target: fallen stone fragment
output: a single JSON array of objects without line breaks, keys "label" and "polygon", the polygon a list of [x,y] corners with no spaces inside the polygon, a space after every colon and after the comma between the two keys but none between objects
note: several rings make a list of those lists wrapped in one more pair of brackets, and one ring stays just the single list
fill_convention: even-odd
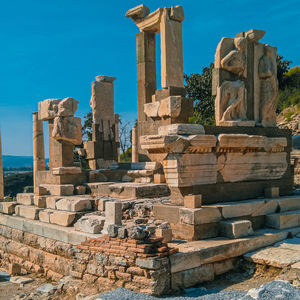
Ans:
[{"label": "fallen stone fragment", "polygon": [[101,233],[102,230],[104,225],[105,219],[105,217],[94,215],[90,215],[92,216],[84,216],[79,219],[74,225],[75,229],[79,231],[95,234],[97,234]]},{"label": "fallen stone fragment", "polygon": [[10,282],[14,283],[19,284],[22,286],[26,285],[24,284],[30,283],[34,281],[33,279],[28,277],[15,276],[10,278]]},{"label": "fallen stone fragment", "polygon": [[37,288],[37,292],[43,294],[48,294],[48,295],[52,294],[57,290],[57,286],[55,286],[51,284],[47,283],[48,284],[45,284]]}]

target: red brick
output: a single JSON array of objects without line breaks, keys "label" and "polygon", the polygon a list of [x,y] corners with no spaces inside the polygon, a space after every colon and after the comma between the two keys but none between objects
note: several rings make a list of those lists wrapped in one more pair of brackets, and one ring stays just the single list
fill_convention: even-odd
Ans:
[{"label": "red brick", "polygon": [[180,250],[177,248],[173,248],[168,251],[169,253],[169,255],[171,255],[178,252]]},{"label": "red brick", "polygon": [[121,246],[112,245],[111,248],[112,249],[121,250],[122,251],[126,251],[127,249],[127,247]]},{"label": "red brick", "polygon": [[89,247],[88,246],[80,245],[75,246],[79,249],[84,250],[89,250]]},{"label": "red brick", "polygon": [[105,251],[104,250],[104,248],[100,247],[90,247],[90,251],[101,252]]},{"label": "red brick", "polygon": [[132,252],[139,253],[144,253],[144,249],[136,248],[128,248],[127,250]]},{"label": "red brick", "polygon": [[137,240],[127,240],[128,243],[133,244],[137,244]]}]

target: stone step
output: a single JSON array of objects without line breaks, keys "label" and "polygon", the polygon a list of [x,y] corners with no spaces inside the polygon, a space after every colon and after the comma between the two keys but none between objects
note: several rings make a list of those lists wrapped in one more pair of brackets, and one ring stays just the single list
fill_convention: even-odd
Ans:
[{"label": "stone step", "polygon": [[35,206],[23,205],[19,205],[15,206],[15,211],[16,215],[22,217],[33,220],[38,220],[39,218],[39,213],[42,209]]},{"label": "stone step", "polygon": [[156,184],[148,183],[150,184],[138,183],[129,183],[131,182],[124,183],[102,182],[95,183],[89,183],[85,184],[89,187],[91,194],[96,196],[100,196],[104,195],[122,198],[151,198],[169,196],[170,192],[168,186],[165,184]]},{"label": "stone step", "polygon": [[253,234],[253,230],[251,221],[247,220],[227,220],[225,221],[221,221],[219,225],[220,231],[220,236],[222,236],[235,239],[237,238],[246,237]]},{"label": "stone step", "polygon": [[80,216],[80,215],[75,212],[60,211],[56,210],[46,209],[44,210],[40,210],[39,213],[39,218],[41,222],[54,224],[66,227],[73,225]]},{"label": "stone step", "polygon": [[21,205],[34,205],[34,194],[32,193],[18,193],[16,197],[17,199],[17,203]]},{"label": "stone step", "polygon": [[90,215],[86,216],[82,216],[74,225],[74,227],[76,230],[88,233],[96,234],[100,234],[103,228],[105,220],[105,217],[97,215]]},{"label": "stone step", "polygon": [[84,241],[88,238],[96,238],[100,236],[98,235],[90,234],[82,232],[77,231],[72,227],[65,227],[59,226],[54,224],[44,223],[38,220],[34,220],[26,219],[21,217],[2,214],[0,214],[0,225],[2,228],[5,227],[21,230],[25,232],[34,234],[54,240],[75,245],[79,244]]},{"label": "stone step", "polygon": [[74,194],[74,185],[70,184],[52,185],[51,185],[44,184],[40,186],[42,186],[46,188],[48,192],[48,194],[55,196],[69,196]]},{"label": "stone step", "polygon": [[15,207],[17,204],[18,203],[14,201],[12,202],[0,202],[0,213],[2,213],[6,214],[11,215],[15,213]]},{"label": "stone step", "polygon": [[280,213],[268,215],[266,217],[266,226],[269,227],[277,229],[283,229],[295,227],[300,226],[300,210],[295,210],[297,211],[288,211]]}]

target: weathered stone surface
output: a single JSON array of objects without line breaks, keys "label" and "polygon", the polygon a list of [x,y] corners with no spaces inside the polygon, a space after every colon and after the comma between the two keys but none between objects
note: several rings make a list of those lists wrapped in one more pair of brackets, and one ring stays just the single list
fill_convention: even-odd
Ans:
[{"label": "weathered stone surface", "polygon": [[248,253],[243,256],[248,260],[256,263],[268,265],[279,268],[283,268],[291,265],[295,263],[300,261],[300,252],[289,249],[286,249],[278,247],[271,247],[253,252]]},{"label": "weathered stone surface", "polygon": [[219,211],[216,207],[204,207],[204,206],[201,208],[191,209],[187,208],[183,208],[179,209],[179,216],[181,223],[193,224],[197,225],[201,224],[212,223],[217,222],[221,220],[221,215]]},{"label": "weathered stone surface", "polygon": [[81,119],[77,117],[66,117],[62,118],[57,116],[54,120],[53,127],[52,136],[55,140],[67,142],[76,145],[80,145],[82,142],[82,134]]},{"label": "weathered stone surface", "polygon": [[195,185],[200,184],[207,184],[216,183],[217,179],[217,169],[216,158],[215,154],[211,153],[201,153],[191,154],[185,153],[187,154],[169,154],[166,160],[164,160],[164,169],[166,180],[169,186],[174,187],[182,187]]},{"label": "weathered stone surface", "polygon": [[300,210],[300,195],[295,195],[291,196],[281,197],[275,200],[277,201],[279,206],[280,212],[298,210]]},{"label": "weathered stone surface", "polygon": [[161,117],[170,117],[175,118],[179,116],[181,112],[184,99],[180,96],[171,96],[161,101],[160,100],[160,105],[158,111],[158,116]]},{"label": "weathered stone surface", "polygon": [[56,209],[56,202],[61,199],[62,199],[62,197],[54,196],[47,196],[46,199],[46,208],[52,209]]},{"label": "weathered stone surface", "polygon": [[79,219],[74,225],[74,228],[79,231],[90,233],[97,234],[101,233],[102,230],[104,225],[105,217],[94,215],[90,215],[92,216],[84,216]]},{"label": "weathered stone surface", "polygon": [[172,241],[172,229],[168,228],[161,229],[159,228],[155,230],[155,235],[158,237],[162,237],[164,243],[168,243]]},{"label": "weathered stone surface", "polygon": [[120,202],[107,201],[105,205],[105,222],[104,227],[102,233],[107,233],[108,225],[122,225],[121,218],[122,220],[122,203]]},{"label": "weathered stone surface", "polygon": [[288,166],[287,159],[287,153],[285,152],[274,153],[258,152],[252,153],[229,153],[223,154],[218,157],[218,168],[220,173],[222,177],[225,182],[234,182],[256,180],[279,179],[283,176],[286,171]]},{"label": "weathered stone surface", "polygon": [[220,224],[220,235],[225,237],[232,238],[239,238],[248,236],[253,234],[252,224],[251,221],[247,220],[237,220],[233,221],[227,220],[229,221],[221,221]]},{"label": "weathered stone surface", "polygon": [[145,258],[147,259],[141,258],[137,258],[136,261],[136,266],[147,269],[154,270],[158,269],[164,265],[167,264],[167,260],[166,258],[162,258],[154,257],[152,258]]},{"label": "weathered stone surface", "polygon": [[74,196],[72,197],[65,197],[61,199],[56,202],[56,209],[61,210],[74,212],[79,211],[87,211],[92,209],[92,206],[91,199],[87,198],[83,198],[79,196]]},{"label": "weathered stone surface", "polygon": [[12,202],[0,202],[0,213],[2,213],[10,215],[15,213],[15,207],[17,204],[18,203],[14,201]]},{"label": "weathered stone surface", "polygon": [[55,210],[46,209],[45,210],[41,210],[39,213],[39,219],[41,222],[50,223],[50,216],[54,211]]},{"label": "weathered stone surface", "polygon": [[266,226],[273,228],[280,229],[290,228],[293,227],[300,226],[300,210],[296,211],[291,211],[274,214],[268,215],[266,217]]},{"label": "weathered stone surface", "polygon": [[202,205],[202,195],[188,195],[184,197],[184,207],[187,208],[200,208]]},{"label": "weathered stone surface", "polygon": [[21,205],[33,205],[34,203],[34,193],[20,193],[18,194],[17,195],[17,203]]},{"label": "weathered stone surface", "polygon": [[223,148],[257,148],[257,149],[265,147],[267,143],[267,138],[264,136],[255,135],[241,134],[220,134],[218,137],[218,147]]},{"label": "weathered stone surface", "polygon": [[47,99],[41,102],[39,102],[39,119],[44,121],[48,120],[53,119],[58,116],[63,117],[70,117],[74,116],[78,106],[78,101],[70,97],[62,99]]},{"label": "weathered stone surface", "polygon": [[47,189],[50,194],[50,195],[55,196],[69,196],[74,194],[74,185],[72,184],[53,185],[48,185],[44,184],[42,185]]},{"label": "weathered stone surface", "polygon": [[172,124],[170,125],[160,126],[158,130],[158,134],[161,135],[198,135],[205,134],[205,131],[203,126],[202,125],[194,124]]},{"label": "weathered stone surface", "polygon": [[39,196],[35,195],[34,198],[34,205],[40,208],[46,208],[46,198],[48,197],[44,196]]},{"label": "weathered stone surface", "polygon": [[148,117],[153,118],[157,118],[158,116],[158,111],[160,106],[160,102],[156,101],[157,102],[147,103],[144,105],[144,112]]},{"label": "weathered stone surface", "polygon": [[76,186],[75,189],[75,194],[78,195],[85,195],[86,193],[86,186],[80,185],[81,186]]},{"label": "weathered stone surface", "polygon": [[72,174],[80,174],[82,171],[80,167],[61,167],[59,168],[53,168],[52,171],[53,175],[57,175]]},{"label": "weathered stone surface", "polygon": [[195,268],[176,273],[172,273],[172,277],[171,281],[172,289],[176,290],[190,287],[202,282],[214,280],[214,269],[212,264],[207,264]]},{"label": "weathered stone surface", "polygon": [[143,4],[140,5],[128,10],[125,15],[126,17],[130,18],[134,21],[139,21],[141,20],[148,15],[149,15],[150,11],[150,9]]},{"label": "weathered stone surface", "polygon": [[179,253],[170,256],[171,268],[171,273],[175,273],[195,268],[204,264],[220,261],[226,259],[240,256],[248,252],[271,245],[281,240],[285,240],[288,235],[288,231],[280,232],[273,230],[257,230],[254,235],[245,238],[232,240],[224,239],[207,240],[195,241],[184,244],[180,244],[172,243],[171,245],[179,248]]},{"label": "weathered stone surface", "polygon": [[256,216],[265,215],[273,213],[275,213],[277,209],[277,201],[274,199],[267,200],[261,199],[263,200],[249,200],[234,202],[229,202],[215,205],[220,211],[222,215],[222,217],[226,219],[239,217],[246,216]]},{"label": "weathered stone surface", "polygon": [[51,214],[50,215],[50,223],[59,225],[67,227],[72,225],[76,217],[76,213],[72,212],[60,211],[55,211]]},{"label": "weathered stone surface", "polygon": [[38,220],[39,216],[39,212],[41,209],[34,206],[17,205],[15,208],[15,211],[16,215],[22,217],[34,220]]}]

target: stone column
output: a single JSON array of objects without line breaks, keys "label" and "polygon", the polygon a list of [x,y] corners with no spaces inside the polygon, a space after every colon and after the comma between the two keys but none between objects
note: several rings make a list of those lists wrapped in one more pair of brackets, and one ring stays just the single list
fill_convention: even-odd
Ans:
[{"label": "stone column", "polygon": [[183,59],[182,34],[182,22],[184,18],[184,13],[182,7],[174,7],[170,8],[164,8],[162,15],[160,24],[161,46],[161,85],[163,89],[173,86],[174,87],[184,87]]},{"label": "stone column", "polygon": [[43,121],[39,120],[38,117],[38,112],[33,112],[33,167],[34,189],[35,193],[38,185],[37,180],[37,171],[42,171],[46,169],[45,166],[45,159],[44,144],[43,125]]},{"label": "stone column", "polygon": [[138,153],[138,149],[137,144],[138,144],[137,133],[137,129],[135,125],[133,128],[132,126],[132,163],[135,163],[139,161]]},{"label": "stone column", "polygon": [[[136,35],[137,62],[137,74],[138,112],[138,137],[144,135],[144,124],[147,118],[144,112],[144,104],[152,102],[152,97],[155,93],[156,87],[156,56],[155,37],[155,33],[146,31],[145,32],[141,32]],[[138,145],[139,152],[142,152],[139,146]]]},{"label": "stone column", "polygon": [[115,138],[117,149],[118,160],[116,161],[120,162],[120,145],[119,128],[120,118],[119,114],[115,114]]},{"label": "stone column", "polygon": [[3,173],[3,169],[2,152],[1,135],[1,130],[0,132],[0,199],[3,199],[4,197],[4,186]]}]

